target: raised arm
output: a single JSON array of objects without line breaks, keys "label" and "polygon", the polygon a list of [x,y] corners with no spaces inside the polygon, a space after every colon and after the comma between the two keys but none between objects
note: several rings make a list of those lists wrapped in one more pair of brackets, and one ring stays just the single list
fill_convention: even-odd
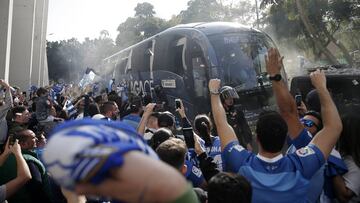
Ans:
[{"label": "raised arm", "polygon": [[148,121],[149,116],[150,116],[153,111],[154,108],[156,104],[154,103],[149,103],[145,108],[145,112],[144,112],[139,124],[137,130],[138,133],[143,136],[145,132],[146,125]]},{"label": "raised arm", "polygon": [[181,118],[182,122],[182,126],[183,130],[188,128],[192,128],[191,124],[187,118],[185,110],[185,108],[181,99],[179,99],[180,103],[180,108],[176,109],[176,110],[179,114]]},{"label": "raised arm", "polygon": [[221,146],[222,151],[229,143],[237,140],[236,134],[235,133],[232,127],[228,124],[225,111],[222,105],[219,94],[220,84],[221,81],[218,79],[211,79],[209,82],[209,89],[211,96],[211,107],[217,132],[220,138]]},{"label": "raised arm", "polygon": [[316,89],[319,95],[320,102],[321,106],[321,113],[323,124],[323,128],[316,134],[311,143],[316,145],[321,151],[326,159],[327,159],[331,151],[335,145],[339,137],[342,130],[342,123],[339,114],[335,105],[331,97],[329,92],[326,87],[326,78],[324,72],[320,70],[318,70],[310,74],[310,78],[313,85]]},{"label": "raised arm", "polygon": [[[291,139],[295,139],[300,133],[304,128],[299,119],[297,108],[295,101],[293,97],[290,93],[286,84],[282,78],[280,81],[272,80],[272,86],[279,109],[279,113],[286,122],[288,127],[288,134]],[[269,75],[270,76],[274,76],[280,73],[282,67],[282,63],[283,57],[281,57],[277,49],[270,48],[268,52],[268,56],[266,58],[266,69]]]},{"label": "raised arm", "polygon": [[28,181],[31,179],[31,176],[29,168],[23,157],[21,153],[20,145],[18,144],[18,140],[16,140],[13,146],[10,146],[10,150],[14,155],[16,159],[17,171],[17,177],[7,183],[6,184],[6,198],[10,197],[12,195]]}]

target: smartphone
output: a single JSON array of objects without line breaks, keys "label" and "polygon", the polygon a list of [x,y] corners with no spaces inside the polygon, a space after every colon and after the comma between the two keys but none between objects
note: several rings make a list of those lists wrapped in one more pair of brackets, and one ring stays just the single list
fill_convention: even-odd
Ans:
[{"label": "smartphone", "polygon": [[300,94],[296,94],[298,95],[295,95],[295,99],[296,103],[297,106],[301,106],[302,100],[302,96]]},{"label": "smartphone", "polygon": [[8,139],[9,139],[9,145],[11,145],[11,146],[15,144],[16,139],[14,135],[10,135]]},{"label": "smartphone", "polygon": [[190,126],[189,128],[183,128],[183,134],[185,141],[186,144],[188,148],[195,148],[195,143],[193,130]]},{"label": "smartphone", "polygon": [[179,99],[175,99],[175,109],[180,109],[181,107],[181,100]]}]

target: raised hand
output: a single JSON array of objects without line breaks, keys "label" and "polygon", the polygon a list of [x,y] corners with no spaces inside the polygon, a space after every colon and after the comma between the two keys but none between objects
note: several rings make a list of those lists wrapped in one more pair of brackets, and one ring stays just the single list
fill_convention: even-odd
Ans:
[{"label": "raised hand", "polygon": [[151,103],[147,104],[144,111],[144,115],[150,115],[153,111],[156,105],[156,103]]},{"label": "raised hand", "polygon": [[13,153],[15,156],[20,155],[21,155],[21,148],[19,144],[17,139],[16,139],[13,145],[9,145],[9,151]]},{"label": "raised hand", "polygon": [[280,57],[280,55],[277,49],[273,48],[271,48],[268,50],[268,54],[265,58],[266,65],[266,69],[269,75],[274,76],[272,75],[279,74],[282,67],[282,62],[284,57]]},{"label": "raised hand", "polygon": [[220,86],[221,80],[219,79],[211,79],[209,82],[209,91],[213,93],[214,93],[216,92],[217,94],[220,88]]},{"label": "raised hand", "polygon": [[180,108],[176,109],[176,111],[180,114],[181,118],[185,118],[186,116],[185,109],[183,103],[181,99],[177,99],[180,101]]},{"label": "raised hand", "polygon": [[325,88],[326,90],[326,80],[325,73],[321,70],[317,69],[317,70],[311,73],[310,76],[311,81],[313,85],[316,89],[321,89]]}]

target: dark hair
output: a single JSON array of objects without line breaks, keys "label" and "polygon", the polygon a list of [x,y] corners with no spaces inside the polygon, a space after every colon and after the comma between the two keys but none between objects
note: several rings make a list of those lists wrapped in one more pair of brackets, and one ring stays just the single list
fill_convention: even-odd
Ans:
[{"label": "dark hair", "polygon": [[262,148],[267,152],[273,153],[280,152],[283,147],[287,134],[288,128],[286,123],[282,117],[277,112],[273,111],[265,111],[260,114],[256,125],[256,129],[257,137],[260,143]]},{"label": "dark hair", "polygon": [[311,90],[311,91],[307,93],[305,101],[306,101],[307,107],[308,110],[312,110],[317,112],[321,112],[321,106],[319,97],[316,89],[315,89]]},{"label": "dark hair", "polygon": [[150,141],[149,145],[155,150],[156,150],[159,145],[163,142],[174,136],[171,130],[170,130],[166,128],[159,128],[153,135]]},{"label": "dark hair", "polygon": [[149,117],[153,117],[158,118],[160,115],[160,113],[158,112],[152,112]]},{"label": "dark hair", "polygon": [[12,108],[11,113],[12,111],[12,118],[15,119],[16,118],[16,114],[18,113],[22,113],[21,114],[28,109],[25,108],[27,107],[21,106],[14,106],[16,107]]},{"label": "dark hair", "polygon": [[348,155],[352,157],[355,163],[359,168],[360,166],[360,115],[356,113],[348,113],[342,116],[342,118],[343,130],[342,130],[338,145],[340,153],[344,156]]},{"label": "dark hair", "polygon": [[210,133],[212,128],[212,124],[208,116],[204,114],[200,114],[202,115],[197,115],[194,120],[194,127],[197,132],[198,132],[200,137],[204,140],[205,140],[206,144],[207,145],[211,144]]},{"label": "dark hair", "polygon": [[89,103],[88,112],[90,117],[94,116],[95,115],[100,113],[100,111],[98,105],[95,103],[91,103],[90,105]]},{"label": "dark hair", "polygon": [[317,131],[320,131],[323,127],[322,119],[320,113],[312,110],[308,111],[304,114],[304,116],[309,115],[314,117],[319,120],[319,124],[317,126]]},{"label": "dark hair", "polygon": [[113,107],[116,103],[113,101],[106,101],[108,102],[104,102],[101,106],[100,109],[100,113],[104,115],[108,112],[112,110],[112,105]]},{"label": "dark hair", "polygon": [[113,101],[117,104],[119,108],[122,106],[122,98],[117,94],[113,94],[108,96],[108,101]]},{"label": "dark hair", "polygon": [[141,110],[142,104],[142,99],[141,97],[136,95],[133,95],[129,97],[129,112],[132,113],[137,113]]},{"label": "dark hair", "polygon": [[67,111],[66,111],[63,109],[58,113],[57,117],[61,118],[65,120],[69,120],[69,117]]},{"label": "dark hair", "polygon": [[26,136],[25,132],[30,130],[28,129],[23,129],[19,130],[15,132],[13,132],[15,133],[10,136],[12,136],[20,142],[18,143],[22,143],[26,142],[29,137],[30,136]]},{"label": "dark hair", "polygon": [[167,111],[165,112],[163,112],[159,114],[158,119],[158,123],[159,127],[173,128],[171,127],[173,127],[175,122],[174,120],[175,118],[173,114]]},{"label": "dark hair", "polygon": [[184,164],[187,151],[186,144],[181,140],[177,138],[172,138],[163,142],[157,147],[156,152],[161,160],[174,167],[179,170],[181,169]]},{"label": "dark hair", "polygon": [[224,172],[221,172],[211,178],[208,185],[208,203],[250,203],[252,198],[252,188],[250,183],[242,176],[237,174]]},{"label": "dark hair", "polygon": [[94,102],[98,103],[102,102],[102,97],[100,94],[98,97],[97,95],[94,99]]},{"label": "dark hair", "polygon": [[48,92],[48,90],[46,89],[47,88],[41,87],[37,89],[36,93],[39,98],[42,94],[47,94]]}]

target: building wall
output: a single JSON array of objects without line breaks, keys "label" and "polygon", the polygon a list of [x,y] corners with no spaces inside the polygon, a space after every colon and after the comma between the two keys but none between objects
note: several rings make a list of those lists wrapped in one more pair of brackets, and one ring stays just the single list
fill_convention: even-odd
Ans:
[{"label": "building wall", "polygon": [[10,61],[10,75],[9,80],[11,84],[21,87],[23,90],[27,89],[30,85],[30,81],[32,69],[33,46],[34,26],[35,14],[36,0],[14,0],[13,15],[13,21],[11,46]]},{"label": "building wall", "polygon": [[0,3],[0,78],[5,80],[8,81],[9,77],[9,71],[10,53],[12,24],[13,0],[1,0]]},{"label": "building wall", "polygon": [[48,77],[46,51],[46,36],[47,22],[48,0],[0,0],[0,78],[5,78],[11,85],[21,87],[24,91],[28,90],[30,85],[44,86],[48,84]]}]

